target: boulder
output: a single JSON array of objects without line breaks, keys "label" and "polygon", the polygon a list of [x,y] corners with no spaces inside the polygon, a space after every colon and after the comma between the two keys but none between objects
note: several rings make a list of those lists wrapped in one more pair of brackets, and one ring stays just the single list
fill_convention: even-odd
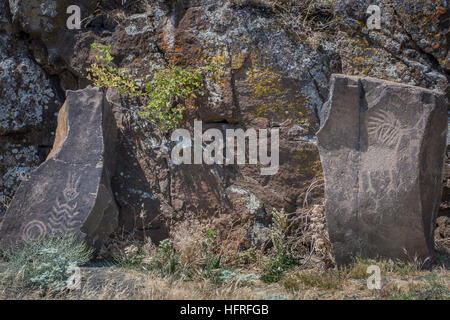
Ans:
[{"label": "boulder", "polygon": [[324,104],[321,114],[321,127],[318,133],[319,150],[325,177],[325,204],[330,238],[337,264],[346,264],[355,256],[399,258],[414,257],[425,258],[433,253],[433,232],[441,194],[441,184],[447,132],[447,104],[443,95],[434,91],[377,79],[340,75],[332,75],[329,100]]},{"label": "boulder", "polygon": [[114,169],[115,147],[117,129],[110,106],[99,88],[88,88],[80,91],[67,91],[67,100],[59,112],[57,132],[54,147],[46,161],[30,174],[29,180],[22,183],[15,195],[6,213],[0,232],[0,246],[5,248],[21,242],[46,236],[47,234],[74,233],[80,240],[84,240],[97,249],[114,230],[118,222],[118,210],[111,191],[110,182]]}]

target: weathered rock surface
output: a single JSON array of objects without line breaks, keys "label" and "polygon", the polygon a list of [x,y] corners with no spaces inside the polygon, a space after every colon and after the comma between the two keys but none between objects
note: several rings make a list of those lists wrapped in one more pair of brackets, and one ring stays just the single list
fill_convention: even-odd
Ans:
[{"label": "weathered rock surface", "polygon": [[[448,90],[448,81],[450,62],[450,56],[448,52],[448,34],[450,26],[448,22],[448,2],[444,0],[430,1],[375,0],[370,2],[363,0],[343,0],[335,2],[334,6],[335,14],[343,20],[341,31],[338,35],[338,40],[340,44],[340,53],[342,60],[343,73],[347,74],[376,77],[391,80],[399,80],[403,83],[434,89]],[[381,30],[371,30],[366,27],[367,11],[368,4],[379,5],[381,13]]]},{"label": "weathered rock surface", "polygon": [[61,103],[58,91],[53,82],[28,54],[26,45],[16,37],[9,13],[9,8],[7,2],[2,0],[0,4],[0,220],[21,182],[28,177],[30,171],[41,163],[45,158],[53,143],[53,136],[56,125],[56,113]]},{"label": "weathered rock surface", "polygon": [[[447,216],[447,217],[450,221],[450,158],[450,154],[449,137],[447,137],[447,147],[444,167],[443,182],[442,202],[441,203],[439,215],[443,216]],[[450,134],[449,132],[448,135]],[[450,233],[450,228],[449,231]]]},{"label": "weathered rock surface", "polygon": [[369,78],[333,75],[330,96],[321,113],[321,128],[318,134],[319,150],[325,177],[325,205],[329,231],[337,264],[348,263],[354,256],[375,257],[406,258],[404,249],[410,257],[426,257],[432,255],[434,225],[440,201],[442,176],[447,130],[447,104],[443,95],[426,89]]},{"label": "weathered rock surface", "polygon": [[6,214],[0,233],[0,243],[3,248],[15,243],[41,237],[51,233],[74,233],[95,247],[99,247],[104,239],[108,237],[117,226],[118,210],[110,188],[110,181],[114,168],[116,133],[116,125],[109,105],[100,89],[96,88],[88,88],[83,90],[67,92],[67,101],[60,111],[57,138],[49,159],[31,173],[29,180],[21,184]]},{"label": "weathered rock surface", "polygon": [[436,242],[443,242],[444,246],[446,245],[448,247],[450,240],[450,218],[445,216],[441,216],[436,219],[436,221],[435,238]]},{"label": "weathered rock surface", "polygon": [[[87,0],[59,1],[0,0],[11,13],[13,21],[36,64],[59,83],[62,89],[82,89],[88,85],[86,68],[94,61],[94,52],[89,48],[92,41],[111,46],[111,53],[118,68],[125,68],[137,82],[151,79],[156,69],[172,64],[184,67],[214,62],[219,68],[218,77],[205,80],[205,96],[192,102],[192,113],[185,116],[187,128],[195,118],[203,120],[206,126],[220,128],[280,128],[280,169],[277,175],[262,177],[257,168],[250,166],[172,166],[169,158],[171,145],[155,126],[136,114],[140,102],[118,98],[113,107],[119,129],[118,162],[112,186],[120,211],[120,226],[127,231],[157,240],[166,237],[165,222],[187,215],[218,217],[218,229],[226,231],[236,221],[251,219],[255,224],[250,230],[267,228],[272,207],[283,208],[290,213],[301,213],[305,191],[313,179],[322,174],[314,135],[318,128],[317,116],[328,95],[328,83],[332,73],[372,76],[444,91],[448,84],[448,13],[446,1],[403,1],[391,0],[371,1],[381,7],[382,30],[370,30],[365,27],[367,0],[307,1],[235,0],[226,1],[204,0],[156,1]],[[0,173],[9,183],[8,194],[13,194],[19,182],[15,173],[27,160],[16,160],[9,150],[0,152],[0,156],[7,154],[13,175],[0,167]],[[80,5],[83,23],[80,30],[68,30],[65,25],[68,15],[64,9],[71,4]],[[30,149],[47,144],[40,141],[31,141]],[[31,91],[30,97],[39,97],[38,91]],[[13,39],[10,47],[17,47],[19,42]],[[19,120],[22,115],[15,114],[13,118]]]}]

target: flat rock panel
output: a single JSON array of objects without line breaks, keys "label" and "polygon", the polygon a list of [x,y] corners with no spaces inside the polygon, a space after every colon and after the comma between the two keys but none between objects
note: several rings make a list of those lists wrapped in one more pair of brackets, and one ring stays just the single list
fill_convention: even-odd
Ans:
[{"label": "flat rock panel", "polygon": [[376,79],[339,75],[332,76],[329,100],[324,104],[321,114],[321,127],[318,133],[319,150],[325,178],[325,205],[329,231],[337,264],[346,264],[354,257],[386,257],[390,258],[427,257],[433,253],[433,230],[440,199],[443,164],[446,145],[447,123],[447,103],[441,94],[425,89]]},{"label": "flat rock panel", "polygon": [[49,158],[31,174],[29,180],[22,182],[12,201],[0,230],[0,246],[5,247],[28,240],[42,237],[54,233],[75,233],[81,239],[85,240],[94,247],[99,247],[105,238],[116,228],[118,219],[118,210],[111,191],[110,180],[113,173],[115,156],[114,151],[117,130],[111,108],[101,91],[95,87],[77,91],[67,91],[67,101],[60,111],[55,144]]}]

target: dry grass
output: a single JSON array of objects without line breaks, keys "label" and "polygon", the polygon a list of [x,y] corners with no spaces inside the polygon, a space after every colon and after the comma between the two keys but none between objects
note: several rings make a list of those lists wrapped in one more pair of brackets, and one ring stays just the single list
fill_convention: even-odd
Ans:
[{"label": "dry grass", "polygon": [[[113,246],[120,255],[119,263],[112,266],[82,269],[82,285],[81,290],[50,295],[44,291],[15,287],[0,279],[0,299],[148,299],[152,300],[169,299],[191,299],[195,300],[216,299],[236,299],[249,300],[272,299],[450,299],[450,277],[449,266],[450,256],[448,248],[442,248],[440,256],[432,262],[409,257],[408,262],[357,258],[352,264],[344,268],[337,268],[332,257],[323,204],[311,202],[311,194],[322,192],[323,181],[317,178],[302,196],[304,206],[293,215],[285,216],[280,212],[276,212],[272,228],[273,248],[267,251],[253,247],[244,249],[249,228],[245,222],[236,220],[223,230],[220,237],[216,229],[217,225],[214,220],[188,217],[171,225],[170,239],[157,246],[148,241],[137,241],[130,235],[124,236]],[[300,263],[282,265],[283,271],[274,278],[276,282],[268,284],[261,281],[271,261],[279,262],[280,253],[282,257],[293,254],[301,257]],[[372,264],[380,267],[382,278],[382,290],[368,290],[367,285],[367,268]],[[5,273],[0,262],[0,272],[5,280]]]},{"label": "dry grass", "polygon": [[284,278],[282,283],[285,288],[292,291],[296,292],[302,289],[336,290],[342,288],[342,283],[344,278],[342,273],[338,271],[334,270],[323,271],[311,270],[306,270],[306,271],[294,273],[288,275]]},{"label": "dry grass", "polygon": [[352,274],[345,271],[317,269],[313,268],[306,270],[293,270],[289,273],[278,283],[268,285],[260,281],[244,285],[230,282],[219,285],[213,283],[207,279],[198,279],[194,281],[187,281],[170,277],[160,277],[131,270],[108,268],[82,269],[82,290],[68,293],[43,297],[42,291],[23,291],[8,287],[0,286],[0,299],[76,299],[99,300],[107,299],[168,300],[214,300],[221,299],[225,300],[234,299],[250,300],[273,299],[292,299],[296,300],[309,299],[450,299],[450,274],[448,270],[438,268],[432,271],[420,271],[413,274],[400,276],[394,272],[382,273],[382,290],[368,290],[366,284],[366,279],[352,278]]},{"label": "dry grass", "polygon": [[318,44],[322,38],[327,37],[327,33],[332,32],[337,29],[336,27],[339,21],[334,15],[333,6],[335,0],[306,0],[302,1],[292,0],[231,0],[232,6],[259,8],[268,11],[273,14],[279,25],[287,31],[298,40],[302,40],[314,46]]},{"label": "dry grass", "polygon": [[5,211],[9,208],[9,204],[10,204],[12,199],[9,197],[5,195],[1,195],[0,198],[0,207],[2,207]]},{"label": "dry grass", "polygon": [[[255,249],[242,252],[231,250],[226,254],[235,255],[238,267],[228,269],[232,264],[223,265],[217,270],[207,275],[203,272],[205,253],[219,253],[220,246],[213,241],[211,225],[197,221],[190,224],[184,222],[180,223],[172,231],[172,246],[179,254],[180,272],[163,275],[141,266],[151,265],[148,260],[158,259],[158,247],[150,243],[144,243],[141,247],[127,246],[126,253],[138,259],[137,263],[141,268],[131,268],[127,265],[82,269],[82,290],[49,295],[41,290],[34,290],[12,287],[5,282],[0,284],[0,299],[96,299],[178,300],[235,299],[250,300],[273,299],[412,299],[450,299],[450,272],[445,263],[435,263],[431,269],[425,271],[423,262],[412,258],[407,262],[384,260],[357,259],[347,267],[338,269],[327,260],[328,250],[308,250],[303,260],[308,262],[288,269],[278,282],[269,284],[257,279],[253,281],[241,281],[234,277],[229,277],[223,281],[217,281],[217,275],[224,271],[242,276],[255,276],[261,274],[262,263],[268,256],[263,256],[261,251]],[[380,266],[382,278],[382,290],[369,290],[367,286],[367,268],[370,264]],[[323,223],[322,217],[323,213],[317,213],[317,206],[306,212],[308,224]],[[303,241],[310,243],[314,239],[321,239],[322,227],[310,227],[317,232],[305,232]],[[192,277],[192,270],[198,270],[197,274]],[[244,260],[244,254],[250,256]]]},{"label": "dry grass", "polygon": [[[175,250],[176,250],[180,253],[179,260],[182,265],[190,265],[194,267],[201,265],[203,260],[202,248],[209,250],[214,253],[217,253],[218,249],[218,245],[215,241],[216,234],[213,226],[210,222],[202,223],[198,220],[194,219],[190,219],[178,223],[171,229],[171,238],[173,242]],[[210,237],[207,237],[209,233]]]}]

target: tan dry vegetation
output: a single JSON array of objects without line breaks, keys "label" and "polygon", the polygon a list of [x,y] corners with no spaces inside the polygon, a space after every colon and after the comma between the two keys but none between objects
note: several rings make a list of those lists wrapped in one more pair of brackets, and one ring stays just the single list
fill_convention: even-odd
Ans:
[{"label": "tan dry vegetation", "polygon": [[316,299],[450,299],[450,274],[448,270],[438,268],[432,271],[419,271],[404,275],[392,272],[382,273],[382,290],[368,290],[365,278],[352,278],[352,273],[347,271],[314,269],[302,270],[290,270],[279,283],[268,284],[258,281],[250,285],[243,285],[236,282],[232,282],[217,286],[207,279],[198,279],[194,281],[189,281],[167,277],[163,278],[131,270],[110,268],[98,268],[96,269],[83,269],[82,274],[83,279],[82,290],[61,294],[44,296],[41,290],[23,290],[1,287],[0,292],[0,299],[81,299],[94,300],[101,299],[166,300],[216,300],[221,299],[228,300],[235,299],[250,300],[273,299],[291,299],[295,300]]},{"label": "tan dry vegetation", "polygon": [[[81,290],[56,294],[49,294],[45,291],[11,286],[3,281],[0,287],[0,299],[97,299],[176,300],[235,299],[250,300],[273,299],[409,299],[450,299],[450,272],[448,266],[449,254],[441,254],[429,269],[425,269],[427,263],[411,257],[408,262],[380,260],[356,259],[354,263],[344,268],[337,268],[333,263],[326,231],[322,207],[315,205],[297,217],[300,221],[308,222],[303,234],[296,242],[292,242],[293,237],[285,237],[286,241],[291,241],[293,246],[305,245],[299,265],[288,268],[279,281],[272,283],[264,283],[261,279],[243,280],[247,276],[259,275],[270,253],[254,248],[240,252],[235,245],[227,245],[229,249],[224,251],[216,240],[210,225],[199,221],[180,222],[172,231],[170,252],[178,254],[177,272],[162,274],[152,269],[157,267],[151,263],[159,260],[158,268],[169,260],[161,260],[159,247],[149,243],[129,246],[124,250],[128,256],[128,262],[107,267],[83,268]],[[378,265],[382,272],[382,290],[368,290],[367,285],[367,268],[371,265]],[[221,254],[227,256],[217,269],[205,269],[205,261]],[[240,280],[236,277],[229,277],[218,283],[217,276],[226,270],[240,276]],[[234,239],[228,240],[234,244],[238,240]]]},{"label": "tan dry vegetation", "polygon": [[[274,221],[271,228],[272,247],[261,248],[241,246],[246,242],[248,227],[245,223],[232,223],[224,236],[218,236],[211,220],[188,217],[172,225],[169,239],[156,246],[148,239],[144,243],[127,238],[125,243],[116,247],[119,253],[114,264],[108,266],[83,268],[81,275],[82,282],[81,290],[51,294],[48,290],[25,288],[17,283],[6,282],[8,270],[0,265],[0,299],[135,299],[139,300],[182,299],[204,300],[209,299],[235,299],[250,300],[275,299],[450,299],[450,249],[441,241],[438,245],[438,253],[433,260],[422,261],[405,253],[408,262],[385,260],[355,259],[354,263],[344,268],[337,268],[333,260],[322,203],[311,203],[310,196],[314,191],[323,187],[323,180],[316,178],[302,196],[304,200],[303,209],[288,217],[283,211],[273,211]],[[367,268],[371,265],[379,266],[381,271],[381,290],[369,290],[367,286]],[[282,272],[278,273],[276,268],[281,268]],[[11,275],[15,279],[21,275]]]}]

